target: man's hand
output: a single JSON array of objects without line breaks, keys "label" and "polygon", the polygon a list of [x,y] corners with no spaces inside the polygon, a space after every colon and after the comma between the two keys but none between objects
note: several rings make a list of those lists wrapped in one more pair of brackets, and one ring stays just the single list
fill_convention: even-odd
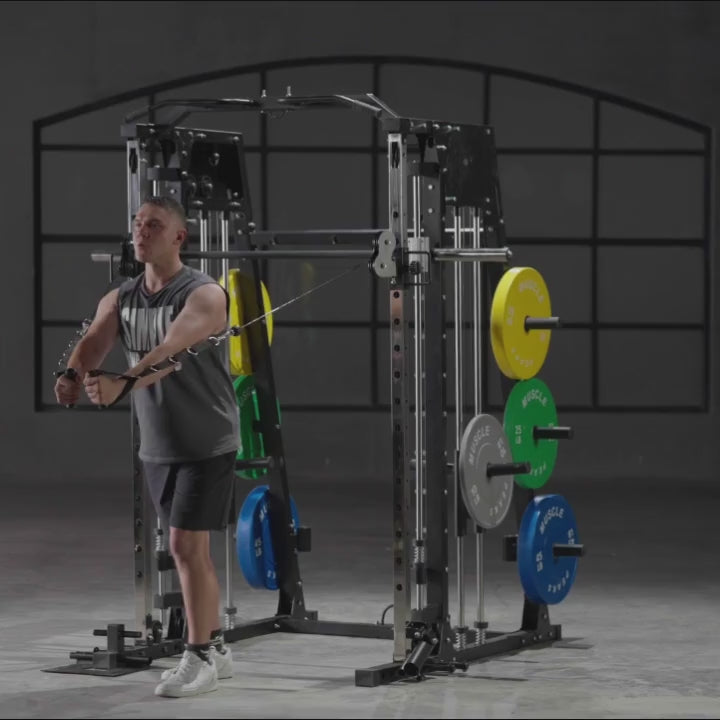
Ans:
[{"label": "man's hand", "polygon": [[112,405],[121,393],[128,381],[122,378],[113,378],[105,375],[95,376],[86,373],[83,382],[87,396],[93,404],[109,406]]},{"label": "man's hand", "polygon": [[69,406],[76,404],[79,398],[81,390],[81,384],[80,377],[71,378],[65,375],[60,375],[57,380],[54,388],[57,401],[62,405]]}]

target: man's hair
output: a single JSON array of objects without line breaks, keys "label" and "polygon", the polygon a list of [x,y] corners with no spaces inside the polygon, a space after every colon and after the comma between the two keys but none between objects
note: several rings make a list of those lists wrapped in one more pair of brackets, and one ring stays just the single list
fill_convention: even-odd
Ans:
[{"label": "man's hair", "polygon": [[143,204],[150,204],[163,209],[175,215],[181,222],[183,228],[187,229],[187,219],[183,206],[174,199],[169,197],[154,196],[145,200]]}]

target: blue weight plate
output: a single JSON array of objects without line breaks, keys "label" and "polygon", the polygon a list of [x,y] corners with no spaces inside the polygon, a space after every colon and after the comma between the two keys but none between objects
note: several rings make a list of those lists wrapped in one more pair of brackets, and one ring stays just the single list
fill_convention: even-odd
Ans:
[{"label": "blue weight plate", "polygon": [[[276,568],[272,540],[267,498],[269,489],[266,485],[257,487],[251,491],[242,506],[239,514],[236,531],[236,552],[241,569],[250,587],[274,590],[278,589]],[[293,498],[291,497],[291,511],[295,528],[299,526],[298,512]]]},{"label": "blue weight plate", "polygon": [[566,597],[575,579],[578,557],[553,557],[553,544],[579,544],[576,521],[571,507],[561,495],[554,494],[534,497],[523,514],[518,535],[517,550],[517,561],[521,582],[528,599],[537,604],[557,604]]},{"label": "blue weight plate", "polygon": [[249,493],[242,506],[238,518],[236,532],[236,551],[240,567],[249,585],[255,588],[265,588],[264,577],[265,572],[262,521],[267,517],[267,505],[265,497],[266,486],[255,488]]},{"label": "blue weight plate", "polygon": [[[274,555],[274,550],[271,533],[271,527],[269,519],[269,515],[266,510],[261,523],[262,532],[263,560],[263,570],[264,574],[263,579],[264,587],[270,590],[278,590],[277,575],[277,567]],[[295,533],[299,525],[299,520],[297,508],[293,498],[290,496],[291,512]],[[267,493],[269,489],[268,486],[262,486]],[[267,508],[267,498],[265,504]]]}]

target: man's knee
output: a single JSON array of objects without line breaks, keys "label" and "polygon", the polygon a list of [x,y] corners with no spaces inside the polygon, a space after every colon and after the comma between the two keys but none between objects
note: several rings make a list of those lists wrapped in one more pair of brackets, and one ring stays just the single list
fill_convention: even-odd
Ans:
[{"label": "man's knee", "polygon": [[207,551],[206,544],[207,546],[206,532],[202,531],[192,531],[171,527],[170,530],[170,551],[172,555],[177,561],[184,562],[202,561]]}]

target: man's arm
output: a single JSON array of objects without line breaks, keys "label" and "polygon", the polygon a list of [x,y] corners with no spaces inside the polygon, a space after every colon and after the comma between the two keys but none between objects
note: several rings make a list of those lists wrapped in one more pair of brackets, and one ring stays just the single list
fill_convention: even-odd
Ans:
[{"label": "man's arm", "polygon": [[[146,354],[138,364],[126,371],[125,375],[136,376],[151,366],[161,362],[181,351],[225,330],[227,321],[226,303],[227,303],[225,292],[218,284],[209,283],[199,287],[189,295],[183,309],[171,324],[162,343]],[[156,382],[172,372],[174,368],[169,368],[139,379],[132,389],[145,387]]]},{"label": "man's arm", "polygon": [[[126,371],[123,375],[135,377],[151,366],[159,363],[171,356],[206,339],[210,336],[224,331],[227,319],[225,291],[217,284],[209,283],[198,288],[189,295],[184,307],[176,319],[172,322],[162,343],[148,353],[138,364]],[[94,404],[103,405],[111,405],[123,398],[128,392],[154,384],[175,370],[173,366],[133,381],[122,378],[113,378],[106,376],[86,376],[83,381],[87,395]]]},{"label": "man's arm", "polygon": [[112,349],[119,333],[119,325],[117,307],[118,289],[114,289],[101,298],[94,318],[86,333],[80,340],[73,350],[67,362],[67,368],[74,368],[81,379],[88,370],[100,367],[105,358]]}]

